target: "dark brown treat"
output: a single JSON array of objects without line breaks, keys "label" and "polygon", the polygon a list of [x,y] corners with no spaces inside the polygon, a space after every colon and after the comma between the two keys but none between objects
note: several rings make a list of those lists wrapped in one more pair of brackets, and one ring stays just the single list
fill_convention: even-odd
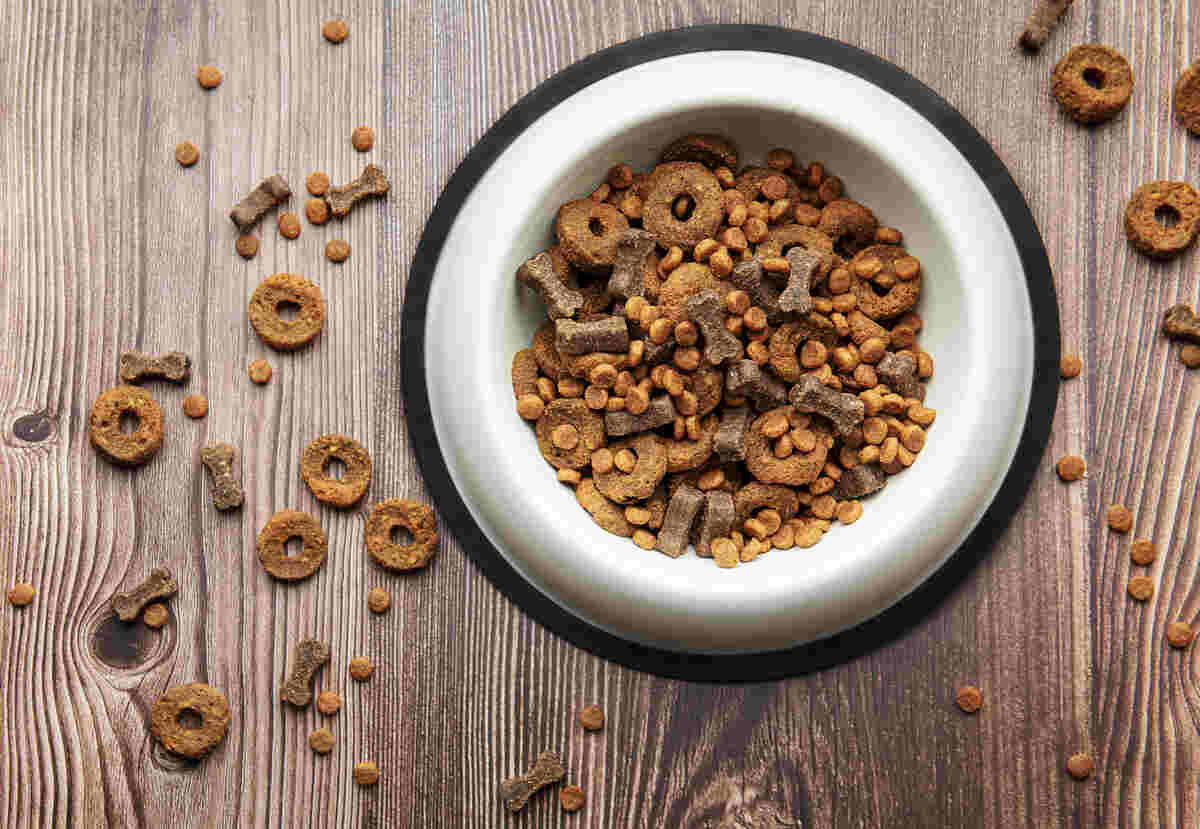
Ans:
[{"label": "dark brown treat", "polygon": [[[388,499],[377,504],[372,510],[364,526],[364,537],[368,551],[375,562],[386,569],[398,572],[404,572],[424,567],[436,554],[439,540],[436,516],[432,508],[418,502],[400,499]],[[392,541],[392,533],[397,527],[409,531],[413,540],[407,544],[400,544]]]},{"label": "dark brown treat", "polygon": [[1200,135],[1200,61],[1191,65],[1180,75],[1174,87],[1173,98],[1173,103],[1176,120],[1193,134]]},{"label": "dark brown treat", "polygon": [[709,168],[726,167],[732,170],[737,168],[738,155],[736,147],[733,142],[723,136],[712,134],[695,134],[682,137],[674,141],[664,149],[660,157],[660,163],[679,162],[697,162]]},{"label": "dark brown treat", "polygon": [[629,343],[628,327],[624,318],[617,316],[607,316],[586,322],[578,322],[565,318],[560,318],[555,321],[555,347],[561,355],[573,355],[590,354],[596,352],[621,353],[627,350]]},{"label": "dark brown treat", "polygon": [[246,197],[235,205],[229,214],[232,221],[239,229],[244,234],[254,227],[265,213],[290,197],[291,191],[289,186],[282,176],[276,174],[265,179]]},{"label": "dark brown treat", "polygon": [[654,433],[644,433],[635,437],[614,443],[609,447],[614,453],[624,450],[632,451],[636,457],[636,462],[631,472],[625,473],[615,466],[605,472],[594,472],[594,485],[606,497],[617,504],[626,504],[648,498],[666,475],[668,458],[666,443]]},{"label": "dark brown treat", "polygon": [[[324,562],[328,548],[326,535],[316,519],[305,513],[292,510],[282,510],[274,515],[261,530],[257,539],[257,551],[260,562],[269,574],[279,580],[290,581],[302,580],[312,575]],[[297,537],[302,541],[301,552],[290,557],[285,550],[286,542]]]},{"label": "dark brown treat", "polygon": [[704,355],[707,362],[715,366],[729,360],[735,359],[743,353],[740,340],[726,329],[724,323],[725,314],[722,301],[715,291],[707,290],[697,295],[689,297],[686,302],[688,317],[700,330],[704,340]]},{"label": "dark brown treat", "polygon": [[886,384],[895,392],[906,398],[911,398],[924,401],[925,395],[925,387],[918,379],[916,359],[910,354],[902,354],[888,351],[883,358],[876,364],[875,369],[880,380]]},{"label": "dark brown treat", "polygon": [[157,600],[175,595],[178,590],[178,584],[168,568],[153,568],[146,580],[129,592],[114,594],[109,604],[120,620],[128,622],[136,619],[146,605]]},{"label": "dark brown treat", "polygon": [[[319,335],[323,327],[326,311],[325,303],[320,290],[315,284],[302,276],[279,272],[267,278],[256,288],[250,300],[248,309],[250,321],[261,340],[275,350],[292,351],[303,347]],[[287,321],[280,316],[279,309],[286,305],[296,305],[298,309],[295,319]]]},{"label": "dark brown treat", "polygon": [[517,280],[536,291],[546,306],[548,315],[551,319],[570,318],[583,306],[583,296],[577,291],[566,286],[556,271],[553,259],[549,252],[543,252],[524,263],[518,270],[516,276]]},{"label": "dark brown treat", "polygon": [[223,511],[235,509],[242,505],[244,496],[240,481],[237,450],[229,443],[219,443],[200,450],[200,459],[210,478],[210,486],[213,503],[216,509]]},{"label": "dark brown treat", "polygon": [[641,414],[635,415],[627,411],[605,412],[603,423],[604,431],[611,436],[618,437],[647,431],[674,422],[677,412],[673,402],[669,395],[662,395],[651,400],[646,411]]},{"label": "dark brown treat", "polygon": [[810,313],[803,318],[782,324],[771,336],[768,348],[770,365],[777,376],[786,382],[796,382],[806,371],[800,364],[797,354],[798,349],[809,340],[820,342],[828,348],[833,348],[837,341],[837,333],[834,324],[825,316],[814,313]]},{"label": "dark brown treat", "polygon": [[[1125,214],[1125,232],[1128,239],[1140,252],[1155,258],[1169,258],[1183,251],[1194,242],[1200,217],[1200,194],[1187,182],[1155,181],[1144,185],[1136,190],[1128,203]],[[1161,214],[1168,222],[1165,226],[1157,220]]]},{"label": "dark brown treat", "polygon": [[770,508],[776,510],[784,521],[794,517],[799,509],[799,497],[796,491],[788,486],[751,481],[736,491],[734,500],[736,516],[735,523],[741,523],[762,508]]},{"label": "dark brown treat", "polygon": [[708,492],[705,496],[704,508],[701,514],[699,534],[695,544],[697,555],[704,557],[711,557],[711,544],[714,539],[728,536],[734,527],[735,511],[732,494],[722,489],[717,489]]},{"label": "dark brown treat", "polygon": [[887,474],[876,464],[860,464],[850,469],[844,470],[832,493],[839,501],[864,497],[884,488],[887,482]]},{"label": "dark brown treat", "polygon": [[596,524],[608,532],[623,537],[631,537],[635,529],[625,517],[623,508],[612,502],[598,490],[592,478],[584,477],[576,487],[576,497],[581,506],[591,515]]},{"label": "dark brown treat", "polygon": [[[590,463],[591,453],[605,445],[605,419],[598,413],[588,408],[584,400],[576,398],[557,398],[546,405],[544,413],[536,422],[535,434],[539,448],[547,462],[556,469],[582,469]],[[569,449],[560,448],[552,441],[552,434],[559,426],[570,425],[578,432],[579,441]]]},{"label": "dark brown treat", "polygon": [[[809,452],[802,452],[797,449],[784,458],[776,457],[773,451],[772,441],[763,431],[763,427],[769,420],[782,414],[785,418],[789,408],[785,406],[770,411],[762,415],[751,424],[745,435],[745,461],[747,468],[757,481],[769,484],[784,484],[795,487],[806,485],[818,478],[827,459],[828,449],[825,439],[829,434],[824,428],[816,424],[810,427],[817,439]],[[816,378],[804,377],[811,380]]]},{"label": "dark brown treat", "polygon": [[346,185],[330,187],[326,199],[333,216],[343,217],[349,214],[352,208],[362,199],[375,196],[383,196],[387,194],[390,186],[384,171],[375,164],[367,164],[359,176]]},{"label": "dark brown treat", "polygon": [[628,298],[645,295],[645,279],[648,261],[655,252],[656,246],[653,234],[641,229],[629,228],[618,239],[612,274],[608,282],[607,291],[610,296]]},{"label": "dark brown treat", "polygon": [[770,167],[747,167],[737,176],[734,186],[743,196],[747,204],[757,201],[768,202],[775,202],[781,197],[776,195],[772,198],[763,193],[764,185],[769,189],[782,183],[784,190],[783,198],[795,205],[815,199],[815,193],[810,196],[802,191],[791,177]]},{"label": "dark brown treat", "polygon": [[624,215],[612,205],[587,198],[562,204],[555,219],[555,233],[563,253],[572,265],[586,272],[602,273],[610,271],[616,260],[618,242],[629,228],[628,221]]},{"label": "dark brown treat", "polygon": [[1036,0],[1036,4],[1028,19],[1018,41],[1023,48],[1032,52],[1037,52],[1047,41],[1053,28],[1057,25],[1060,18],[1071,5],[1074,0]]},{"label": "dark brown treat", "polygon": [[[909,279],[901,279],[896,272],[896,263],[902,259],[910,258],[905,249],[895,245],[874,245],[855,254],[849,266],[852,275],[851,290],[855,296],[859,310],[873,320],[890,319],[913,309],[919,300],[922,286],[922,277],[919,271]],[[882,268],[873,279],[879,280],[881,274],[886,274],[894,283],[885,295],[878,294],[867,281],[857,275],[856,270],[860,265],[870,259],[878,260]]]},{"label": "dark brown treat", "polygon": [[[701,164],[689,162],[677,162],[656,167],[646,188],[643,206],[643,226],[665,248],[676,245],[689,251],[698,243],[715,235],[724,217],[720,184],[712,173]],[[691,212],[681,219],[674,212],[675,202],[682,196],[691,200]]]},{"label": "dark brown treat", "polygon": [[676,489],[669,502],[663,524],[659,531],[655,548],[672,557],[679,557],[687,547],[691,530],[691,526],[705,500],[705,495],[694,487],[684,484]]},{"label": "dark brown treat", "polygon": [[756,258],[739,263],[734,267],[730,280],[735,286],[748,294],[753,305],[763,309],[769,322],[776,322],[782,319],[783,314],[779,304],[780,292],[766,281],[760,258]]},{"label": "dark brown treat", "polygon": [[835,252],[845,257],[852,257],[862,250],[873,245],[878,222],[872,211],[855,201],[843,199],[830,202],[823,209],[818,229],[832,240]]},{"label": "dark brown treat", "polygon": [[520,811],[535,793],[544,787],[561,780],[565,777],[565,769],[557,754],[552,751],[543,751],[537,755],[534,766],[524,774],[504,779],[500,785],[500,794],[510,812]]},{"label": "dark brown treat", "polygon": [[[134,386],[121,385],[101,393],[93,404],[89,419],[89,434],[92,445],[110,462],[124,466],[137,466],[149,461],[161,448],[164,436],[164,419],[162,410],[147,392]],[[120,423],[122,416],[131,416],[137,421],[133,433],[122,434]]]},{"label": "dark brown treat", "polygon": [[[349,507],[358,501],[366,492],[370,482],[372,467],[370,455],[364,447],[352,438],[342,435],[330,434],[316,438],[308,444],[301,457],[301,476],[318,501],[340,507]],[[345,469],[341,480],[328,476],[325,469],[333,459],[341,461]]]},{"label": "dark brown treat", "polygon": [[821,255],[795,246],[785,255],[789,266],[788,286],[780,293],[778,303],[781,310],[801,314],[808,314],[812,309],[811,286],[816,277],[822,262],[826,258]]},{"label": "dark brown treat", "polygon": [[748,398],[753,404],[756,410],[761,412],[787,404],[788,394],[787,387],[771,376],[761,371],[758,365],[751,360],[744,359],[730,364],[726,372],[726,389],[729,395]]},{"label": "dark brown treat", "polygon": [[[161,745],[173,754],[194,759],[206,756],[222,741],[228,729],[231,717],[227,699],[219,690],[203,683],[192,683],[173,687],[154,702],[151,711],[150,722],[151,732]],[[180,722],[181,715],[186,712],[192,713],[200,717],[200,727],[188,728]]]},{"label": "dark brown treat", "polygon": [[813,375],[806,375],[801,377],[789,392],[789,399],[796,411],[803,413],[815,413],[830,421],[839,436],[846,437],[862,424],[865,412],[864,402],[854,395],[837,391],[825,385]]},{"label": "dark brown treat", "polygon": [[1179,304],[1169,308],[1165,314],[1162,328],[1165,335],[1171,338],[1186,340],[1196,344],[1200,344],[1200,321],[1188,305]]},{"label": "dark brown treat", "polygon": [[161,355],[151,355],[133,351],[123,352],[120,358],[119,371],[121,380],[127,383],[137,384],[149,379],[160,379],[182,384],[188,381],[190,374],[190,358],[183,352],[174,351]]},{"label": "dark brown treat", "polygon": [[670,440],[666,441],[667,453],[667,472],[673,474],[698,468],[705,464],[712,455],[715,439],[719,426],[718,418],[714,415],[701,421],[699,434],[694,440],[690,439]]},{"label": "dark brown treat", "polygon": [[1133,85],[1133,74],[1126,58],[1109,47],[1097,44],[1082,44],[1071,49],[1059,61],[1052,72],[1051,89],[1059,104],[1070,117],[1081,123],[1096,123],[1109,120],[1123,109],[1131,96]]},{"label": "dark brown treat", "polygon": [[671,359],[677,346],[676,342],[673,337],[660,344],[656,343],[649,339],[644,340],[644,349],[643,360],[646,365],[654,366],[666,362]]},{"label": "dark brown treat", "polygon": [[330,649],[327,644],[311,638],[307,638],[300,641],[297,646],[292,669],[287,679],[283,684],[280,695],[281,700],[299,708],[306,708],[313,699],[312,687],[316,674],[330,659]]},{"label": "dark brown treat", "polygon": [[717,291],[721,296],[720,283],[707,265],[700,263],[688,262],[677,266],[659,288],[659,307],[661,314],[675,324],[688,319],[687,300],[708,290]]},{"label": "dark brown treat", "polygon": [[714,442],[714,448],[723,462],[730,463],[744,460],[746,455],[745,438],[752,416],[751,408],[744,406],[726,406],[722,412],[720,423]]}]

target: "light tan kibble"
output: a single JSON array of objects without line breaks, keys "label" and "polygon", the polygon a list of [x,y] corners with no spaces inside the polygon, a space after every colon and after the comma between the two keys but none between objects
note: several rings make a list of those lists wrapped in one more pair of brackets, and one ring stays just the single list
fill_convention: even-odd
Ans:
[{"label": "light tan kibble", "polygon": [[375,137],[373,129],[366,125],[361,125],[352,132],[352,146],[359,152],[366,152],[373,148]]},{"label": "light tan kibble", "polygon": [[1061,480],[1068,482],[1076,481],[1082,478],[1086,471],[1086,463],[1082,457],[1071,455],[1061,457],[1056,466],[1056,471]]},{"label": "light tan kibble", "polygon": [[374,613],[379,614],[386,612],[390,608],[391,602],[391,597],[387,590],[381,587],[374,587],[368,593],[367,601],[369,609]]},{"label": "light tan kibble", "polygon": [[310,747],[315,753],[323,755],[331,752],[334,746],[334,737],[330,729],[323,727],[317,729],[310,733],[308,740]]},{"label": "light tan kibble", "polygon": [[221,72],[216,66],[208,65],[202,65],[197,68],[196,79],[200,86],[205,89],[214,89],[222,83],[223,76]]},{"label": "light tan kibble", "polygon": [[265,384],[270,381],[273,371],[269,363],[261,359],[256,359],[249,364],[248,369],[248,374],[252,382],[261,385]]},{"label": "light tan kibble", "polygon": [[7,594],[8,600],[13,606],[20,607],[29,605],[32,601],[36,594],[36,590],[31,584],[25,583],[18,583],[9,589]]},{"label": "light tan kibble", "polygon": [[343,42],[348,35],[348,26],[343,20],[337,19],[331,19],[322,25],[322,36],[329,42],[335,44]]},{"label": "light tan kibble", "polygon": [[341,239],[332,239],[325,245],[325,255],[331,262],[338,263],[344,262],[350,255],[350,247],[349,243]]},{"label": "light tan kibble", "polygon": [[165,605],[159,602],[155,602],[146,607],[143,612],[142,617],[143,623],[149,627],[154,629],[158,629],[164,626],[168,620],[169,616],[169,612]]},{"label": "light tan kibble", "polygon": [[363,682],[369,679],[372,675],[375,669],[374,665],[370,661],[364,657],[355,657],[350,662],[348,667],[350,675],[357,681]]},{"label": "light tan kibble", "polygon": [[189,167],[193,165],[198,161],[199,155],[199,151],[197,147],[189,141],[184,141],[176,146],[175,151],[175,157],[179,165],[185,167]]}]

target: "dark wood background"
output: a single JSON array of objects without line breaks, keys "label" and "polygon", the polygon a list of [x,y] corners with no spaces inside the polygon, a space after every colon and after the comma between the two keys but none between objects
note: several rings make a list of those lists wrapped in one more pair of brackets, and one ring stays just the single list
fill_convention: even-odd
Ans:
[{"label": "dark wood background", "polygon": [[[0,568],[5,584],[27,579],[40,591],[32,607],[0,611],[0,822],[7,826],[179,826],[1000,827],[1197,826],[1197,653],[1163,646],[1169,620],[1196,620],[1200,374],[1186,371],[1155,327],[1163,307],[1197,299],[1196,253],[1156,265],[1130,251],[1119,223],[1126,198],[1144,180],[1190,177],[1199,145],[1171,121],[1170,92],[1200,30],[1189,0],[1079,0],[1042,54],[1028,58],[1013,46],[1030,2],[891,0],[887,2],[472,2],[254,3],[35,0],[0,17],[0,172],[8,202],[0,217]],[[297,473],[300,448],[318,433],[343,430],[366,443],[376,459],[372,497],[426,497],[407,440],[397,360],[406,268],[434,199],[459,160],[492,122],[542,79],[593,51],[644,33],[700,22],[770,22],[836,37],[890,59],[938,91],[985,134],[1028,197],[1054,263],[1065,347],[1083,354],[1084,376],[1062,386],[1051,447],[1027,500],[980,567],[912,632],[853,663],[790,681],[728,687],[669,681],[619,668],[568,645],[526,618],[485,580],[446,533],[435,564],[410,578],[390,578],[364,561],[361,512],[320,512],[332,550],[320,575],[298,586],[275,585],[256,563],[254,536],[278,508],[317,509]],[[358,123],[376,126],[375,160],[391,174],[391,197],[288,243],[266,223],[257,259],[237,258],[227,208],[267,174],[282,171],[297,191],[314,168],[345,181],[363,166],[348,137]],[[188,351],[195,370],[189,388],[152,387],[168,414],[167,444],[152,464],[130,473],[101,462],[87,443],[87,413],[98,392],[114,384],[120,350]],[[1106,42],[1130,58],[1137,86],[1127,110],[1110,124],[1087,130],[1065,120],[1048,93],[1051,66],[1072,44]],[[229,737],[205,763],[180,764],[155,749],[146,729],[151,702],[169,686],[197,679],[223,688],[235,710]],[[246,323],[245,300],[264,275],[290,269],[317,280],[329,300],[329,321],[318,346],[292,356],[266,352]],[[318,683],[345,695],[332,755],[317,758],[305,743],[318,715],[284,710],[275,696],[295,641],[309,633],[332,643],[333,661]],[[508,819],[497,797],[498,782],[547,747],[559,748],[590,803],[570,817],[548,796]],[[182,582],[164,632],[122,634],[105,621],[105,600],[164,562]],[[223,439],[242,447],[247,503],[238,514],[215,514],[196,457],[199,447]],[[1127,601],[1129,540],[1150,537],[1161,551],[1148,604]],[[1134,509],[1135,534],[1121,538],[1102,529],[1102,510],[1116,500]],[[1067,487],[1053,475],[1053,459],[1068,452],[1088,458],[1089,478]],[[985,710],[970,718],[953,708],[954,688],[969,681],[985,690]],[[1082,749],[1096,757],[1095,777],[1079,784],[1063,774],[1066,757]],[[601,703],[610,725],[587,737],[572,722],[586,702]],[[365,613],[365,591],[377,583],[393,591],[394,609],[382,618]],[[12,425],[38,411],[52,421],[46,440],[23,441]],[[359,759],[375,759],[383,773],[375,790],[358,790],[349,771]],[[380,666],[370,684],[351,683],[344,665],[362,653]],[[213,410],[199,423],[181,417],[184,394],[207,393]],[[322,21],[345,16],[352,34],[337,48],[320,39]],[[192,78],[198,63],[218,64],[225,83],[205,94]],[[334,267],[320,251],[337,234],[354,246],[350,261]],[[251,386],[244,367],[259,356],[276,367],[270,386]],[[187,138],[202,150],[194,169],[178,168],[171,150]]]}]

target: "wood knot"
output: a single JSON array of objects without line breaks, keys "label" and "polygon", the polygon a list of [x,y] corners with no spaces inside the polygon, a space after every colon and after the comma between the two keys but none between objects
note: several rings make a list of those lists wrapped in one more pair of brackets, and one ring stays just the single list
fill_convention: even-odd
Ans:
[{"label": "wood knot", "polygon": [[173,649],[177,638],[174,617],[159,630],[144,624],[140,617],[128,622],[122,621],[113,613],[110,604],[106,602],[93,610],[90,618],[83,629],[84,643],[96,667],[118,687],[133,686],[139,681],[139,677],[164,661]]},{"label": "wood knot", "polygon": [[20,443],[41,443],[53,436],[55,429],[55,422],[49,415],[49,411],[24,414],[13,421],[11,429],[13,437]]}]

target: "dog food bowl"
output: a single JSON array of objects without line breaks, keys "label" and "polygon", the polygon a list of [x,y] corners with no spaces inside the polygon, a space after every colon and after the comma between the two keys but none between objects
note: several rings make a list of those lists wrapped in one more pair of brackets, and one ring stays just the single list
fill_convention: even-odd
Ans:
[{"label": "dog food bowl", "polygon": [[[713,680],[747,680],[796,674],[849,657],[904,630],[958,582],[1019,506],[1047,441],[1056,398],[1059,333],[1053,282],[1042,241],[1025,202],[1003,165],[978,133],[942,99],[903,71],[853,47],[810,34],[765,27],[716,26],[650,35],[591,56],[542,84],[501,119],[465,159],[437,203],[410,269],[402,337],[407,414],[418,459],[443,522],[486,575],[526,612],[578,645],[625,664],[664,675]],[[744,164],[762,164],[770,147],[787,147],[804,160],[819,160],[844,181],[848,196],[873,208],[882,224],[897,227],[924,268],[920,343],[936,360],[925,403],[939,413],[916,463],[863,503],[862,519],[850,526],[834,525],[817,546],[776,551],[726,571],[690,550],[677,560],[600,530],[541,457],[530,425],[517,416],[510,380],[511,359],[546,317],[539,299],[513,279],[519,264],[553,243],[552,223],[559,204],[586,196],[618,161],[648,170],[671,139],[690,132],[718,132],[734,139]]]}]

